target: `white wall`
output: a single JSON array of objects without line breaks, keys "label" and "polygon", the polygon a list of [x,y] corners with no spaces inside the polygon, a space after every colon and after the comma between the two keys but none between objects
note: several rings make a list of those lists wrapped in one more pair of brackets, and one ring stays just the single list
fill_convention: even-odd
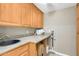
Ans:
[{"label": "white wall", "polygon": [[47,14],[45,14],[44,27],[46,31],[54,30],[55,34],[55,38],[56,40],[54,42],[54,46],[56,51],[70,55],[76,55],[76,11],[75,7],[72,7],[68,8],[61,10],[53,12],[51,12]]}]

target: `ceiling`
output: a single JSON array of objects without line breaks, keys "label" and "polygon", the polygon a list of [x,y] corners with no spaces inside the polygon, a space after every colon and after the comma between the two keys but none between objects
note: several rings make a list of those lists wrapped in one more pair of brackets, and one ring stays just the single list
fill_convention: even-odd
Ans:
[{"label": "ceiling", "polygon": [[74,3],[34,3],[37,7],[45,13],[46,13],[58,10],[70,7],[75,6],[77,5]]}]

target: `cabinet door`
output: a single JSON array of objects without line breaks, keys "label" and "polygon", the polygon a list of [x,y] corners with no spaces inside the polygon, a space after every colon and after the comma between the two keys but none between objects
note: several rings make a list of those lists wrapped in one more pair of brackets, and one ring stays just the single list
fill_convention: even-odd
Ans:
[{"label": "cabinet door", "polygon": [[21,54],[23,54],[27,52],[28,55],[28,45],[26,44],[22,46],[10,51],[3,54],[2,56],[21,56]]},{"label": "cabinet door", "polygon": [[0,21],[5,22],[10,22],[11,21],[10,17],[11,18],[10,14],[11,16],[11,5],[9,4],[0,4]]},{"label": "cabinet door", "polygon": [[10,3],[12,4],[8,3],[1,3],[0,6],[0,22],[2,22],[14,24],[20,24],[21,20],[21,17],[20,19],[21,15],[21,9],[20,4]]},{"label": "cabinet door", "polygon": [[32,19],[31,23],[32,21],[31,25],[32,27],[37,28],[42,28],[42,27],[43,23],[42,25],[43,21],[43,17],[42,19],[43,15],[35,5],[32,5]]},{"label": "cabinet door", "polygon": [[36,44],[34,43],[29,43],[29,56],[37,56],[37,51]]},{"label": "cabinet door", "polygon": [[12,12],[11,17],[10,21],[11,20],[10,22],[17,24],[21,24],[21,8],[22,8],[21,4],[11,4],[11,14]]},{"label": "cabinet door", "polygon": [[39,28],[43,28],[43,13],[42,12],[38,10],[38,16],[37,23],[38,21],[37,26]]},{"label": "cabinet door", "polygon": [[29,26],[29,28],[31,23],[30,20],[32,19],[31,12],[31,3],[26,3],[28,4],[22,4],[22,10],[21,11],[22,15],[21,20],[22,18],[22,24],[26,26]]},{"label": "cabinet door", "polygon": [[31,23],[31,27],[32,27],[36,28],[37,26],[37,16],[38,16],[36,7],[33,5],[31,6],[32,16]]},{"label": "cabinet door", "polygon": [[77,54],[79,57],[79,34],[77,34],[77,42],[76,40],[77,44]]}]

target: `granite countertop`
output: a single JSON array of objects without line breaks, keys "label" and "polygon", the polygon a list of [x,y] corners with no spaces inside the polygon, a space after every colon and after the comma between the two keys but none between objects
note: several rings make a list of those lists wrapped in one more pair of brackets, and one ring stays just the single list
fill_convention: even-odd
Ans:
[{"label": "granite countertop", "polygon": [[49,34],[45,34],[43,35],[35,35],[24,37],[18,38],[16,39],[20,40],[20,42],[12,45],[4,46],[0,46],[0,54],[4,53],[18,47],[22,45],[27,43],[32,42],[36,44],[41,41],[44,40],[44,39],[49,37],[51,35]]}]

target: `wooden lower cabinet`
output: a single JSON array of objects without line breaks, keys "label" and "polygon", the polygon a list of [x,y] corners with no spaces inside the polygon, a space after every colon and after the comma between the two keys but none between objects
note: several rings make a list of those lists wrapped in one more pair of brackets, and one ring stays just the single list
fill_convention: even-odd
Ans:
[{"label": "wooden lower cabinet", "polygon": [[37,44],[37,55],[40,56],[46,56],[47,54],[46,50],[47,44],[47,39],[46,39],[42,41]]},{"label": "wooden lower cabinet", "polygon": [[[41,49],[40,47],[41,45],[40,46],[41,42],[37,43],[38,44],[31,42],[28,43],[14,49],[9,51],[2,54],[0,54],[0,56],[42,56]],[[43,40],[42,42],[43,48],[43,52],[44,50],[43,56],[47,55],[46,54],[46,40]],[[40,52],[39,53],[39,51],[40,51]]]},{"label": "wooden lower cabinet", "polygon": [[29,56],[28,51],[26,52],[25,50],[24,53],[23,53],[19,56]]},{"label": "wooden lower cabinet", "polygon": [[21,57],[23,53],[28,52],[28,44],[26,44],[24,45],[19,47],[7,52],[1,55],[4,56],[20,56],[21,54]]},{"label": "wooden lower cabinet", "polygon": [[23,45],[14,49],[3,54],[0,55],[2,56],[36,56],[37,55],[36,44],[32,43],[28,43],[28,44]]}]

